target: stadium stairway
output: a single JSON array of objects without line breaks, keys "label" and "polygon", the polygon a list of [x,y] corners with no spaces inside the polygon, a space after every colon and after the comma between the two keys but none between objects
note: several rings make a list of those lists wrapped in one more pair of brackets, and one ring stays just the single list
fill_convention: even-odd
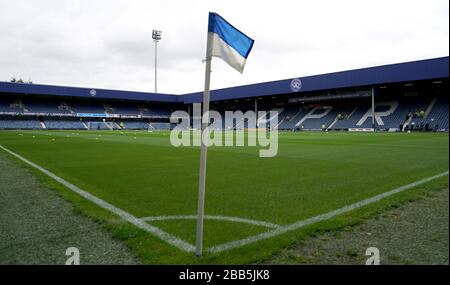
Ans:
[{"label": "stadium stairway", "polygon": [[357,123],[367,111],[367,106],[362,105],[357,107],[350,114],[346,119],[339,120],[335,123],[331,129],[336,130],[342,129],[355,128]]},{"label": "stadium stairway", "polygon": [[428,114],[423,118],[413,118],[409,124],[409,128],[414,129],[421,129],[427,125],[430,129],[434,129],[449,130],[449,114],[448,116],[449,105],[448,98],[442,97],[440,98],[435,98],[434,102],[430,109]]},{"label": "stadium stairway", "polygon": [[285,109],[285,111],[278,127],[278,129],[285,130],[291,130],[296,128],[296,124],[301,120],[302,116],[306,114],[306,110],[297,108],[293,108],[289,109]]},{"label": "stadium stairway", "polygon": [[310,111],[306,116],[304,116],[302,120],[297,123],[299,125],[303,125],[303,130],[322,130],[322,127],[329,128],[333,123],[337,122],[337,118],[339,114],[345,113],[351,111],[347,108],[343,107],[335,107],[327,106],[325,107],[315,108]]},{"label": "stadium stairway", "polygon": [[[376,103],[375,111],[376,115],[375,125],[379,129],[398,129],[405,124],[409,113],[418,110],[425,110],[428,104],[428,100],[424,99],[417,99],[412,101],[387,101]],[[371,128],[372,126],[371,106],[368,103],[357,107],[347,119],[338,120],[330,129],[338,130],[336,129],[362,128]]]}]

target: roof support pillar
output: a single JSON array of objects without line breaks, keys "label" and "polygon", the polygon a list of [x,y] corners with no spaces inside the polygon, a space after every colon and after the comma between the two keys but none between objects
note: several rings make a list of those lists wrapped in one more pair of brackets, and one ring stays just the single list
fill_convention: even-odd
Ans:
[{"label": "roof support pillar", "polygon": [[375,98],[374,100],[375,94],[375,88],[376,87],[372,86],[371,94],[372,104],[372,127],[374,130],[375,132]]}]

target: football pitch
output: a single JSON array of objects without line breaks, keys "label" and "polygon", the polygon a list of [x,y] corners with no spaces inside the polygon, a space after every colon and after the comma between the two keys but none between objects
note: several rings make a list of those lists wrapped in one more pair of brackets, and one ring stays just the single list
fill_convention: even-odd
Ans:
[{"label": "football pitch", "polygon": [[114,237],[123,241],[145,264],[193,264],[197,263],[242,264],[263,262],[282,249],[318,232],[337,229],[352,225],[387,208],[419,196],[427,191],[448,187],[449,133],[394,133],[280,132],[278,156],[270,158],[258,157],[259,147],[209,147],[208,152],[204,239],[204,256],[198,259],[193,252],[195,243],[200,147],[175,147],[170,145],[170,132],[118,131],[0,131],[0,151],[7,151],[21,165],[30,169],[46,184],[72,203],[79,212],[94,219],[110,230]]}]

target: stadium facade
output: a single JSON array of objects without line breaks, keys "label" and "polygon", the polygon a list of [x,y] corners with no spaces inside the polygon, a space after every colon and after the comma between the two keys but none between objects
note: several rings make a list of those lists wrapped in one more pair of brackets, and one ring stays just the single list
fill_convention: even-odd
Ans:
[{"label": "stadium facade", "polygon": [[[295,78],[221,89],[211,91],[211,108],[222,113],[226,110],[256,110],[276,110],[279,114],[276,124],[278,129],[289,130],[338,130],[371,131],[375,130],[396,131],[414,130],[421,131],[448,131],[449,127],[448,93],[449,57],[431,59]],[[174,110],[185,110],[191,113],[192,103],[200,103],[202,99],[202,92],[177,95],[89,88],[69,87],[22,83],[0,82],[0,129],[87,129],[93,127],[99,129],[127,129],[170,128],[169,119]],[[231,126],[222,126],[226,129],[245,128],[246,124],[243,120]],[[262,118],[267,124],[276,118]]]}]

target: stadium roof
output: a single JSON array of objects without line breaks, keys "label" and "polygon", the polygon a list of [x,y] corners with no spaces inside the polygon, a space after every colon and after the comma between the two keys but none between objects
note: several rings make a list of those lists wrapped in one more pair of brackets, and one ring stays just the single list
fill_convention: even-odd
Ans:
[{"label": "stadium roof", "polygon": [[[449,78],[449,56],[437,58],[372,67],[296,78],[261,83],[214,90],[211,91],[211,101],[240,99],[245,98],[297,93],[344,88],[380,85],[394,83]],[[69,97],[132,100],[137,100],[159,102],[171,102],[190,103],[202,101],[202,92],[179,95],[115,90],[91,88],[70,87],[35,84],[0,82],[0,94],[27,94]]]},{"label": "stadium roof", "polygon": [[[283,80],[267,82],[249,85],[220,89],[211,91],[211,101],[240,99],[244,98],[297,93],[344,88],[353,87],[381,85],[392,83],[448,78],[449,76],[449,57],[441,57],[439,58],[429,59],[410,62],[386,65],[345,71],[303,77],[299,77],[301,83],[301,87],[298,91],[291,87],[291,83],[295,78]],[[183,100],[185,103],[202,102],[202,92],[198,92],[184,95]]]},{"label": "stadium roof", "polygon": [[72,87],[36,84],[22,83],[0,82],[0,93],[11,94],[45,95],[67,97],[91,98],[104,99],[138,100],[160,102],[173,102],[177,101],[177,95],[129,91],[128,91],[92,88]]}]

